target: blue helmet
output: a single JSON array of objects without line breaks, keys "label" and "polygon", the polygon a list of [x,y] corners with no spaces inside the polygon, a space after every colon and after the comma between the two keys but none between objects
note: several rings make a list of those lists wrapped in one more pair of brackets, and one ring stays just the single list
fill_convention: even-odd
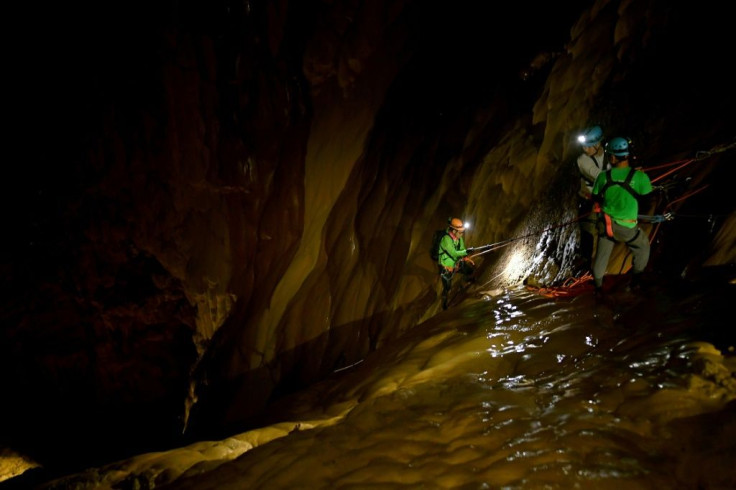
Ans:
[{"label": "blue helmet", "polygon": [[593,126],[583,131],[583,133],[578,136],[578,141],[584,146],[592,146],[597,144],[601,142],[603,138],[603,132],[600,126]]},{"label": "blue helmet", "polygon": [[618,157],[629,157],[629,141],[625,138],[619,137],[615,137],[608,142],[605,146],[605,151]]}]

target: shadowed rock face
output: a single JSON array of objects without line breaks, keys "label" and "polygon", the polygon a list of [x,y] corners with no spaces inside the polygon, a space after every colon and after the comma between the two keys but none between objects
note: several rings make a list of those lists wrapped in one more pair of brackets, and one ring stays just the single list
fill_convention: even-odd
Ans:
[{"label": "shadowed rock face", "polygon": [[[427,253],[430,236],[450,215],[471,219],[470,245],[527,237],[478,260],[478,285],[488,289],[533,280],[554,285],[572,274],[578,237],[575,219],[575,132],[592,123],[602,124],[607,136],[626,135],[634,139],[637,164],[651,166],[699,157],[678,170],[669,195],[661,197],[660,208],[692,217],[658,229],[650,268],[662,275],[696,274],[704,266],[733,265],[735,225],[728,187],[734,156],[734,77],[719,68],[729,39],[724,11],[674,8],[656,1],[582,3],[563,13],[548,4],[510,8],[506,11],[450,2],[280,2],[152,7],[127,3],[117,9],[53,12],[38,23],[25,63],[42,59],[23,87],[31,90],[24,115],[31,117],[27,164],[15,166],[9,176],[9,250],[2,263],[8,294],[4,297],[1,364],[6,394],[2,417],[17,422],[3,431],[4,442],[42,459],[98,461],[249,426],[272,397],[298,389],[357,361],[439,310],[436,270]],[[95,454],[60,455],[70,437],[83,440]],[[622,252],[613,256],[609,272],[619,272],[627,259]]]}]

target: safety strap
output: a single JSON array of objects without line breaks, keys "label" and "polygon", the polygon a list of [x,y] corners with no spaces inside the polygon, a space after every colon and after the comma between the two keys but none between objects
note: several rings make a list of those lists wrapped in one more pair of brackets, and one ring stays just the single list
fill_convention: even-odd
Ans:
[{"label": "safety strap", "polygon": [[639,235],[641,231],[641,229],[637,228],[637,232],[632,239],[629,240],[624,243],[629,244],[636,240]]},{"label": "safety strap", "polygon": [[[606,235],[610,238],[614,239],[612,224],[613,221],[609,214],[602,213],[604,218]],[[636,240],[640,233],[642,229],[637,228],[637,232],[632,239],[631,239],[624,243],[629,244]],[[636,220],[620,220],[623,221],[632,222],[636,223]]]},{"label": "safety strap", "polygon": [[603,212],[603,219],[604,217],[606,235],[610,238],[613,238],[612,221],[611,217],[607,214]]},{"label": "safety strap", "polygon": [[624,188],[626,190],[636,199],[642,196],[630,186],[631,182],[635,173],[635,169],[629,167],[629,172],[626,177],[624,181],[616,181],[612,179],[611,170],[606,171],[606,182],[603,186],[599,192],[600,197],[604,197],[606,192],[608,188],[614,185],[617,185]]},{"label": "safety strap", "polygon": [[[585,155],[589,157],[592,161],[593,160],[594,164],[598,169],[603,170],[604,166],[604,160],[601,161],[600,166],[599,164],[595,157],[587,154],[586,152]],[[584,176],[585,177],[583,177],[587,184],[591,185],[591,187],[594,183],[593,181]]]}]

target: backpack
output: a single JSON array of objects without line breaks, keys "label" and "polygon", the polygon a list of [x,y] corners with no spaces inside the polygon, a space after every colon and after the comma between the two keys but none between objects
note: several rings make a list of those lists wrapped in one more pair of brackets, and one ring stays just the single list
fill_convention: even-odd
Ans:
[{"label": "backpack", "polygon": [[437,262],[439,258],[439,250],[441,241],[444,236],[448,234],[446,229],[441,229],[435,231],[432,238],[432,243],[429,251],[431,259],[435,262]]}]

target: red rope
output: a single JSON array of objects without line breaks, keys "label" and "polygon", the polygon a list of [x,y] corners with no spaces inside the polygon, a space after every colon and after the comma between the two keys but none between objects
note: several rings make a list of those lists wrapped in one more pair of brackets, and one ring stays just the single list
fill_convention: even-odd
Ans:
[{"label": "red rope", "polygon": [[676,203],[692,196],[702,191],[709,186],[707,184],[679,198],[668,203],[664,210],[666,210],[670,208]]},{"label": "red rope", "polygon": [[689,163],[695,160],[693,159],[688,159],[684,160],[680,160],[667,163],[661,164],[657,166],[652,166],[647,168],[647,172],[649,172],[676,165],[679,165],[683,163]]},{"label": "red rope", "polygon": [[651,180],[652,182],[653,183],[658,181],[664,178],[686,166],[695,161],[697,161],[695,159],[691,159],[682,164],[675,168]]},{"label": "red rope", "polygon": [[527,290],[533,291],[544,296],[551,298],[555,298],[575,296],[581,293],[592,289],[592,284],[593,276],[588,272],[578,278],[572,277],[567,278],[560,286],[554,287],[553,286],[547,287],[526,286]]}]

